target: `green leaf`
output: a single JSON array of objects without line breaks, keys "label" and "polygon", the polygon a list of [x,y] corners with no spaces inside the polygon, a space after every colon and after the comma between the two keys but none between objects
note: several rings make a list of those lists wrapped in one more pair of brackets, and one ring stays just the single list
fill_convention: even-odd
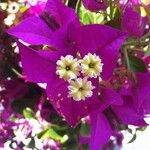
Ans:
[{"label": "green leaf", "polygon": [[150,55],[150,43],[147,47],[145,54],[146,56]]},{"label": "green leaf", "polygon": [[80,133],[81,135],[85,135],[85,136],[90,134],[90,127],[87,123],[83,123],[82,125],[81,123]]},{"label": "green leaf", "polygon": [[121,20],[122,15],[121,10],[120,12],[119,8],[115,7],[113,13],[113,18],[116,19],[120,18]]},{"label": "green leaf", "polygon": [[54,124],[50,126],[52,127],[51,128],[55,129],[54,130],[59,132],[60,131],[67,131],[68,128],[65,126],[61,126]]},{"label": "green leaf", "polygon": [[110,13],[111,20],[113,16],[113,8],[114,10],[112,0],[109,0]]},{"label": "green leaf", "polygon": [[23,113],[24,117],[29,119],[34,118],[35,118],[33,111],[29,108],[25,108],[23,111]]},{"label": "green leaf", "polygon": [[21,6],[20,11],[22,13],[23,13],[29,9],[27,6]]},{"label": "green leaf", "polygon": [[58,134],[55,132],[56,131],[51,128],[50,127],[47,131],[47,134],[49,134],[49,136],[55,140],[61,140],[62,137]]},{"label": "green leaf", "polygon": [[43,140],[47,138],[51,138],[58,141],[58,140],[62,143],[66,142],[68,139],[67,135],[61,136],[52,128],[51,127],[43,131],[38,134],[38,138],[39,138]]},{"label": "green leaf", "polygon": [[31,138],[31,140],[27,147],[30,148],[32,148],[32,150],[35,146],[35,139],[33,138]]},{"label": "green leaf", "polygon": [[84,24],[88,24],[92,23],[94,19],[91,17],[93,16],[87,13],[84,13],[82,17],[82,21]]},{"label": "green leaf", "polygon": [[44,139],[48,137],[48,136],[45,135],[48,129],[45,130],[41,132],[37,134],[39,135],[37,135],[39,139]]},{"label": "green leaf", "polygon": [[92,23],[97,24],[102,23],[104,20],[104,14],[92,12],[87,10],[87,9],[84,8],[83,4],[82,4],[79,10],[79,12],[80,22],[84,24],[88,24]]},{"label": "green leaf", "polygon": [[144,61],[141,59],[137,57],[132,55],[128,55],[130,68],[133,72],[147,72],[147,67]]}]

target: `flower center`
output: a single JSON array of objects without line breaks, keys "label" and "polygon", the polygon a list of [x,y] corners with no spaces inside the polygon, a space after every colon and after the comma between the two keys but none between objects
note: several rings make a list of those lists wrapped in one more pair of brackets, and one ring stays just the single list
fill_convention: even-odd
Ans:
[{"label": "flower center", "polygon": [[71,69],[70,66],[66,66],[66,70],[69,71]]},{"label": "flower center", "polygon": [[60,61],[59,59],[56,63],[57,65],[56,70],[56,74],[60,76],[59,77],[64,79],[65,80],[75,79],[79,74],[80,69],[79,64],[76,58],[75,60],[73,57],[74,56],[68,55],[64,57],[62,55],[60,59]]},{"label": "flower center", "polygon": [[73,98],[75,101],[79,101],[84,100],[87,98],[92,96],[93,94],[92,90],[95,88],[92,84],[92,82],[87,80],[86,78],[79,78],[75,80],[71,80],[69,87],[68,85],[69,94],[68,96]]},{"label": "flower center", "polygon": [[96,77],[100,76],[100,74],[102,71],[103,64],[101,63],[101,59],[95,54],[88,53],[88,55],[85,55],[83,59],[81,61],[81,66],[83,75],[91,78],[98,78]]},{"label": "flower center", "polygon": [[94,64],[92,63],[90,63],[89,66],[89,68],[94,68]]},{"label": "flower center", "polygon": [[84,90],[82,86],[81,88],[80,86],[79,91],[83,91]]}]

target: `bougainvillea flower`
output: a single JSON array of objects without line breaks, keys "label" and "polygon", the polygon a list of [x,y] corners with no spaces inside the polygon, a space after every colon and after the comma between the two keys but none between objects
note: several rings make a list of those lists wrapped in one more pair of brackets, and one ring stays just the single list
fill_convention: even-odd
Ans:
[{"label": "bougainvillea flower", "polygon": [[[88,26],[83,26],[73,32],[68,32],[69,42],[74,43],[73,47],[67,50],[63,49],[59,51],[53,51],[49,50],[41,51],[35,51],[21,44],[19,44],[20,53],[22,58],[22,62],[23,68],[28,80],[35,82],[43,82],[47,83],[47,93],[50,98],[53,105],[56,109],[67,121],[70,125],[74,126],[79,122],[81,118],[86,116],[92,111],[98,109],[104,109],[112,103],[118,105],[122,103],[122,101],[119,95],[111,89],[102,89],[102,91],[99,91],[99,83],[98,78],[107,79],[111,76],[112,73],[117,61],[117,57],[119,49],[122,43],[126,38],[125,34],[119,31],[106,26],[100,25],[86,25]],[[109,32],[109,37],[105,35]],[[109,68],[109,70],[106,69]],[[98,100],[101,99],[101,101]]]},{"label": "bougainvillea flower", "polygon": [[[24,108],[29,107],[33,109],[33,110],[37,110],[37,103],[38,105],[42,92],[40,87],[35,84],[27,82],[23,82],[25,81],[22,79],[16,78],[18,79],[14,79],[3,81],[3,87],[6,87],[0,91],[0,101],[4,109],[1,114],[1,119],[5,119],[10,117],[11,116],[14,111],[16,115],[21,114]],[[18,85],[16,86],[14,88],[14,85]]]},{"label": "bougainvillea flower", "polygon": [[[122,122],[120,122],[119,118],[112,109],[113,105],[114,107],[116,106],[117,108],[117,106],[115,103],[111,103],[110,107],[104,108],[106,109],[100,110],[100,109],[95,111],[90,114],[91,124],[91,130],[90,146],[90,150],[98,150],[104,146],[106,144],[108,144],[108,140],[109,142],[111,136],[115,136],[118,131],[118,125]],[[118,105],[119,106],[118,107],[122,107],[122,105]],[[105,94],[108,95],[109,93]],[[117,102],[119,100],[118,98]]]},{"label": "bougainvillea flower", "polygon": [[14,123],[10,122],[5,120],[3,123],[1,120],[0,129],[0,146],[1,148],[4,147],[4,143],[9,140],[13,140],[11,139],[15,136],[14,135],[12,128],[14,125]]},{"label": "bougainvillea flower", "polygon": [[[104,114],[101,110],[96,112],[91,113],[90,118],[91,116],[91,130],[90,149],[93,150],[98,150],[102,147],[109,141],[111,135],[112,136],[118,129],[119,128],[117,128],[119,124],[131,125],[142,126],[140,127],[147,126],[146,122],[144,120],[144,115],[143,111],[145,111],[147,107],[143,106],[146,108],[141,107],[139,110],[143,112],[138,112],[135,107],[137,106],[133,105],[133,101],[134,101],[132,97],[128,97],[123,95],[122,98],[124,102],[123,105],[119,106],[116,106],[112,104],[110,108],[108,108],[109,111],[109,109],[111,110],[110,113]],[[104,112],[106,111],[105,109]],[[148,105],[148,102],[147,103]],[[149,109],[148,110],[149,112]]]},{"label": "bougainvillea flower", "polygon": [[44,11],[38,16],[33,16],[28,18],[23,21],[17,26],[8,30],[7,32],[12,35],[17,37],[21,39],[25,42],[30,44],[39,45],[44,44],[49,45],[51,44],[50,40],[52,35],[55,31],[61,27],[66,25],[67,26],[70,22],[76,18],[77,18],[77,16],[74,11],[70,8],[66,6],[59,0],[48,0],[48,1],[46,4]]},{"label": "bougainvillea flower", "polygon": [[[57,32],[57,34],[55,34],[54,39],[52,36],[51,44],[55,47],[61,51],[63,49],[72,49],[73,52],[75,49],[80,51],[81,56],[85,56],[86,55],[90,52],[91,53],[97,53],[98,57],[100,51],[100,56],[103,60],[102,63],[109,67],[109,70],[108,70],[104,68],[101,74],[103,79],[107,80],[112,74],[113,69],[115,66],[117,61],[119,49],[121,44],[126,38],[127,37],[124,33],[106,26],[102,25],[94,24],[96,25],[90,24],[92,25],[87,25],[76,28],[78,29],[73,30],[71,24],[70,27],[68,29],[62,30],[62,29]],[[109,34],[109,37],[106,35]]]},{"label": "bougainvillea flower", "polygon": [[101,111],[97,111],[96,113],[96,111],[92,113],[90,117],[91,117],[91,131],[90,146],[90,150],[99,150],[103,145],[107,143],[109,139],[113,132],[113,130],[112,130],[110,125],[109,122],[106,117]]},{"label": "bougainvillea flower", "polygon": [[[90,143],[90,150],[98,150],[102,148],[103,149],[110,149],[117,145],[115,143],[115,145],[113,144],[114,142],[110,140],[110,137],[113,136],[116,140],[116,142],[118,146],[121,146],[122,144],[122,140],[123,138],[122,134],[118,133],[117,129],[116,128],[112,128],[112,124],[114,120],[113,119],[112,114],[106,114],[100,110],[91,113],[90,117],[91,123],[90,122],[91,127],[90,132],[91,130],[91,135],[86,137],[81,137],[81,142],[83,142],[82,144]],[[111,118],[110,120],[108,119]]]},{"label": "bougainvillea flower", "polygon": [[57,112],[56,111],[51,104],[50,101],[46,100],[47,95],[46,94],[44,91],[42,98],[41,96],[41,99],[39,103],[38,108],[40,110],[40,114],[41,118],[45,119],[47,122],[51,122],[54,118],[55,115],[56,117]]},{"label": "bougainvillea flower", "polygon": [[144,120],[144,117],[146,117],[146,115],[150,113],[149,105],[150,95],[149,97],[150,91],[150,75],[149,73],[145,74],[141,73],[136,73],[136,83],[132,85],[128,88],[127,89],[123,88],[120,90],[120,94],[123,100],[123,105],[119,106],[112,105],[103,111],[104,112],[98,110],[90,114],[91,122],[91,132],[90,149],[93,150],[97,150],[105,144],[107,143],[111,135],[113,135],[117,128],[117,124],[134,125],[144,127],[142,126],[147,126],[147,124]]},{"label": "bougainvillea flower", "polygon": [[[22,81],[18,79],[19,80],[12,80],[6,81],[3,83],[5,87],[5,89],[1,91],[0,92],[0,101],[4,108],[4,109],[1,115],[1,118],[6,119],[4,118],[9,118],[11,116],[12,112],[12,104],[14,100],[23,96],[28,90],[27,86],[25,84],[24,85]],[[17,85],[14,89],[14,84]]]},{"label": "bougainvillea flower", "polygon": [[84,0],[82,1],[85,8],[91,11],[96,12],[101,10],[105,10],[108,6],[108,1],[106,0]]},{"label": "bougainvillea flower", "polygon": [[[40,39],[38,35],[37,38],[31,30],[27,34],[25,27],[31,23],[31,19],[23,22],[19,25],[9,31],[12,34],[19,38],[23,40],[27,39],[29,43],[36,44],[47,44],[59,50],[51,51],[35,51],[29,48],[19,44],[20,51],[22,59],[23,68],[28,80],[38,83],[47,83],[47,93],[50,98],[53,105],[56,109],[67,121],[70,125],[75,126],[79,122],[81,118],[86,116],[92,111],[99,108],[104,109],[110,105],[111,103],[115,103],[117,105],[121,104],[121,99],[119,95],[111,89],[103,89],[99,92],[99,83],[98,78],[105,80],[109,78],[112,75],[113,69],[116,65],[119,49],[123,42],[126,38],[126,34],[117,30],[111,28],[103,25],[97,25],[77,26],[75,29],[74,26],[77,22],[75,13],[63,4],[58,0],[53,1],[49,0],[46,6],[45,11],[53,16],[54,20],[52,22],[51,18],[45,18],[51,20],[45,20],[48,22],[57,23],[57,27],[62,26],[51,37],[49,30],[53,32],[45,23],[43,26],[43,21],[36,18],[40,24],[35,26],[38,27],[32,29],[35,33],[42,34]],[[41,28],[38,32],[37,28]],[[26,33],[22,33],[22,30],[26,32]],[[99,98],[103,100],[99,102]],[[31,32],[32,36],[29,36]],[[42,28],[42,32],[40,31]]]},{"label": "bougainvillea flower", "polygon": [[112,106],[113,110],[118,117],[121,121],[121,123],[128,125],[130,124],[132,125],[141,126],[145,126],[147,125],[144,120],[144,115],[142,111],[141,113],[136,110],[134,105],[133,104],[133,98],[129,96],[123,96],[124,104],[122,106],[118,107],[114,106],[113,107]]},{"label": "bougainvillea flower", "polygon": [[122,97],[124,101],[124,103],[122,106],[118,107],[114,106],[113,109],[113,110],[124,124],[129,124],[141,126],[147,125],[146,124],[143,119],[146,114],[146,113],[150,113],[147,108],[148,101],[150,97],[149,98],[150,90],[150,75],[148,74],[136,73],[136,75],[137,83],[133,85],[129,88],[127,89],[123,89],[122,93]]},{"label": "bougainvillea flower", "polygon": [[[138,82],[136,89],[135,87],[133,91],[134,95],[134,105],[137,102],[137,111],[143,113],[143,115],[145,115],[150,114],[150,109],[149,105],[150,95],[149,97],[150,91],[150,74],[148,73],[144,73],[146,74],[138,74],[136,75]],[[138,102],[136,101],[138,100]]]},{"label": "bougainvillea flower", "polygon": [[133,10],[131,6],[127,6],[123,15],[122,20],[122,27],[123,31],[129,32],[127,33],[131,36],[137,37],[141,37],[143,35],[146,28],[147,22],[148,24],[148,19],[146,17],[142,17],[139,13]]}]

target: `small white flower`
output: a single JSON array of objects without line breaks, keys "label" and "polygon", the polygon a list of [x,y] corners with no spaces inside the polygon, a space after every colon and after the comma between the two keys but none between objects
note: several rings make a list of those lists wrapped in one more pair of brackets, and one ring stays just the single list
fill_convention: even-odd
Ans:
[{"label": "small white flower", "polygon": [[81,78],[79,78],[75,80],[71,80],[70,85],[68,87],[69,93],[69,97],[71,97],[76,101],[86,100],[85,99],[85,98],[90,97],[93,95],[93,91],[91,91],[95,88],[92,84],[92,82],[87,80],[87,78],[83,78],[83,79]]},{"label": "small white flower", "polygon": [[20,7],[18,3],[16,2],[11,2],[13,3],[9,4],[7,11],[12,14],[14,14],[18,12]]},{"label": "small white flower", "polygon": [[60,76],[58,77],[65,79],[63,80],[68,80],[77,78],[78,74],[79,76],[80,67],[77,59],[74,59],[73,56],[69,55],[68,55],[64,57],[62,55],[60,59],[60,61],[59,59],[56,63],[57,65],[56,70],[56,74]]},{"label": "small white flower", "polygon": [[83,59],[81,61],[81,67],[82,71],[80,72],[82,72],[84,76],[92,78],[98,78],[96,77],[100,76],[100,74],[102,71],[103,63],[101,61],[100,57],[95,54],[88,53],[88,55],[85,55]]}]

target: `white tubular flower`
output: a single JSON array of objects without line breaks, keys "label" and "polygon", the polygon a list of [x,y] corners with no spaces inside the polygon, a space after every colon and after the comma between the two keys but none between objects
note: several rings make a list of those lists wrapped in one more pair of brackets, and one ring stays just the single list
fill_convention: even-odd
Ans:
[{"label": "white tubular flower", "polygon": [[82,72],[84,76],[92,78],[98,78],[96,77],[100,76],[100,74],[102,71],[103,63],[101,61],[100,57],[95,54],[88,53],[88,55],[85,55],[83,59],[82,59],[80,63],[81,63],[81,67],[82,71],[80,72]]},{"label": "white tubular flower", "polygon": [[73,98],[75,101],[79,101],[84,100],[87,98],[92,96],[93,95],[93,91],[91,91],[95,88],[92,84],[92,82],[87,80],[87,78],[83,78],[83,79],[81,78],[79,78],[75,80],[71,80],[70,85],[68,87],[69,91],[69,95],[68,96]]},{"label": "white tubular flower", "polygon": [[12,14],[14,14],[18,12],[20,8],[19,3],[15,2],[11,2],[13,3],[9,4],[7,11]]},{"label": "white tubular flower", "polygon": [[69,55],[68,55],[64,57],[62,55],[60,59],[60,61],[59,59],[56,63],[57,65],[56,70],[56,74],[60,76],[59,77],[64,79],[65,80],[69,80],[77,78],[78,74],[79,76],[80,67],[77,59],[74,59],[73,56]]}]

